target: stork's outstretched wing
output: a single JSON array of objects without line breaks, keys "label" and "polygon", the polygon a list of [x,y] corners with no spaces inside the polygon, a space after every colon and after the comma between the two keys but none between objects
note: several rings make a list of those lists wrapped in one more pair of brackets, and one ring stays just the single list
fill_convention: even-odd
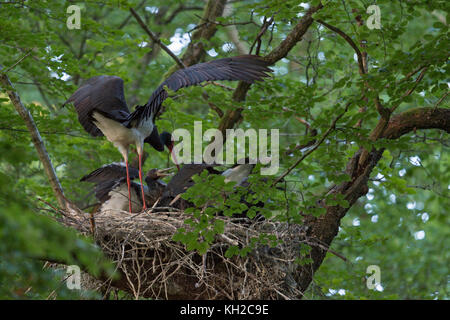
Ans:
[{"label": "stork's outstretched wing", "polygon": [[228,80],[240,80],[249,83],[262,80],[270,75],[268,73],[273,71],[268,66],[269,64],[260,57],[253,55],[244,55],[234,57],[218,59],[203,63],[197,64],[187,68],[176,71],[154,91],[146,105],[139,107],[132,113],[128,119],[128,123],[135,121],[139,121],[142,119],[147,119],[151,116],[154,118],[158,113],[164,100],[168,97],[168,93],[164,88],[165,85],[171,90],[175,91],[181,88],[198,84],[205,81]]},{"label": "stork's outstretched wing", "polygon": [[[113,181],[124,179],[126,179],[126,167],[124,163],[113,163],[109,164],[106,164],[81,178],[80,181],[90,182],[99,184],[104,182]],[[129,171],[130,181],[139,177],[139,170],[133,167],[129,167]]]},{"label": "stork's outstretched wing", "polygon": [[123,81],[120,77],[114,76],[102,75],[90,78],[76,90],[68,100],[63,104],[73,103],[78,114],[78,119],[85,130],[93,136],[103,136],[102,132],[93,124],[91,114],[95,110],[107,117],[120,122],[124,121],[129,116],[130,112],[127,106],[124,94]]}]

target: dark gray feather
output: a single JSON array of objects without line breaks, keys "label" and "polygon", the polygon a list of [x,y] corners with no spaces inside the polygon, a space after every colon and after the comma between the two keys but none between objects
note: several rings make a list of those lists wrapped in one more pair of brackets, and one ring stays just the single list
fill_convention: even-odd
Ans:
[{"label": "dark gray feather", "polygon": [[102,132],[93,124],[92,114],[95,110],[107,117],[120,122],[125,122],[130,113],[125,100],[123,84],[123,80],[119,77],[115,76],[102,75],[90,78],[76,90],[68,100],[63,104],[73,103],[78,114],[79,121],[85,130],[93,136],[103,136]]}]

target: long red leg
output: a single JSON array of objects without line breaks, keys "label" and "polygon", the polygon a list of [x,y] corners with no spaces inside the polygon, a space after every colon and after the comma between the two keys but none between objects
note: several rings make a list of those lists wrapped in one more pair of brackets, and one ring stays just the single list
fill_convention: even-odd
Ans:
[{"label": "long red leg", "polygon": [[139,160],[139,175],[141,187],[142,196],[143,206],[142,210],[146,210],[147,209],[145,199],[144,187],[142,179],[142,155],[140,154],[138,154]]},{"label": "long red leg", "polygon": [[130,185],[130,181],[128,165],[128,160],[125,161],[126,165],[127,182],[128,187],[128,191],[129,207],[129,211],[131,214],[132,210],[131,197]]}]

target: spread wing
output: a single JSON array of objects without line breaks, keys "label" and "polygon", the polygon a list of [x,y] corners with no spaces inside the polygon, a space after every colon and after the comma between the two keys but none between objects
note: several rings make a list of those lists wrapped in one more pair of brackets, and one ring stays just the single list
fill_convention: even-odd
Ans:
[{"label": "spread wing", "polygon": [[[80,181],[90,182],[98,184],[125,179],[126,179],[126,168],[125,164],[121,162],[122,163],[113,163],[105,165],[97,169],[81,178]],[[135,179],[139,177],[139,170],[133,167],[129,167],[129,171],[130,179],[131,180]]]},{"label": "spread wing", "polygon": [[68,100],[63,104],[73,103],[78,114],[79,121],[85,130],[90,134],[94,136],[103,136],[102,132],[98,129],[92,121],[91,113],[95,110],[107,117],[122,122],[126,120],[130,113],[125,100],[123,84],[123,80],[119,77],[115,76],[102,75],[90,78],[76,90]]},{"label": "spread wing", "polygon": [[168,97],[168,93],[164,88],[165,85],[171,90],[175,91],[181,88],[199,84],[205,81],[228,80],[240,80],[249,83],[262,80],[270,75],[268,73],[273,71],[268,66],[269,64],[260,57],[253,55],[243,55],[234,57],[218,59],[207,62],[194,65],[184,69],[177,70],[154,91],[146,105],[138,108],[131,114],[128,120],[130,123],[134,120],[139,121],[142,119],[148,119],[151,115],[154,123],[154,118],[158,113],[164,100]]},{"label": "spread wing", "polygon": [[[105,203],[107,201],[111,198],[111,191],[118,193],[122,193],[124,197],[128,198],[127,189],[127,185],[123,178],[122,180],[107,181],[96,184],[94,190],[95,196],[101,203]],[[134,191],[138,198],[141,198],[140,193],[140,184],[134,183],[136,182],[131,182],[130,186]]]}]

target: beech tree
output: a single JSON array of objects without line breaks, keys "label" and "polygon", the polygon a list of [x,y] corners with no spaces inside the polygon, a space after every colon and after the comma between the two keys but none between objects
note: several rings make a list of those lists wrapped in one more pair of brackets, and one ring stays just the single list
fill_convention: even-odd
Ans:
[{"label": "beech tree", "polygon": [[[348,0],[344,1],[246,0],[190,0],[16,1],[0,1],[0,231],[0,296],[7,298],[173,298],[374,299],[403,298],[448,299],[448,255],[449,159],[448,151],[450,126],[447,1],[407,2]],[[182,197],[192,205],[188,209],[144,212],[131,221],[125,212],[113,215],[89,214],[96,203],[91,187],[78,181],[82,176],[107,163],[121,160],[120,154],[106,139],[90,137],[79,124],[74,107],[62,105],[85,79],[100,74],[119,75],[125,82],[125,93],[130,109],[145,102],[160,82],[177,69],[213,59],[250,53],[258,55],[271,64],[274,77],[255,84],[216,82],[180,90],[167,99],[157,125],[168,132],[181,127],[193,133],[195,121],[201,121],[203,130],[246,128],[280,130],[279,169],[275,175],[261,177],[255,170],[249,179],[250,187],[231,192],[231,186],[205,172],[194,177],[195,186]],[[41,266],[47,264],[78,265],[100,283],[95,290],[70,290],[61,283],[61,271]],[[171,167],[166,154],[149,149],[145,169]],[[240,225],[232,216],[244,213],[252,221],[264,216],[256,228]],[[279,282],[267,287],[268,273],[273,268]],[[164,268],[160,252],[177,262]],[[156,234],[164,239],[165,251],[158,251]],[[256,259],[262,252],[274,258],[269,262]],[[232,274],[238,280],[227,287],[224,279]],[[289,248],[289,259],[279,256]],[[190,265],[177,265],[188,258]],[[162,221],[171,224],[166,231]]]}]

